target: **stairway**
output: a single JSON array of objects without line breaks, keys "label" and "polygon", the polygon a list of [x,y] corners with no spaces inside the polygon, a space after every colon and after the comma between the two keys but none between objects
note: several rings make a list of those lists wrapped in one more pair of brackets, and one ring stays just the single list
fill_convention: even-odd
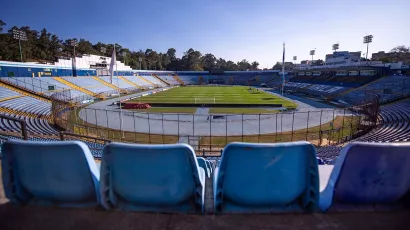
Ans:
[{"label": "stairway", "polygon": [[184,82],[177,76],[179,75],[173,75],[173,77],[180,85],[184,85]]},{"label": "stairway", "polygon": [[155,74],[152,74],[152,76],[156,78],[160,81],[163,82],[166,86],[170,86],[171,85],[167,82],[163,80]]},{"label": "stairway", "polygon": [[98,77],[94,77],[94,75],[92,78],[97,81],[109,87],[122,93],[125,93],[126,91],[110,83],[109,83]]},{"label": "stairway", "polygon": [[93,92],[81,87],[74,84],[60,77],[53,77],[53,79],[54,79],[65,85],[66,85],[71,88],[84,93],[91,96],[96,97],[97,95],[97,94]]},{"label": "stairway", "polygon": [[143,88],[139,85],[131,81],[130,81],[127,79],[121,76],[118,76],[118,77],[128,84],[131,85],[132,85],[140,89],[141,89]]},{"label": "stairway", "polygon": [[29,96],[37,99],[40,100],[47,102],[49,102],[50,103],[51,101],[45,98],[39,96],[35,94],[33,94],[23,90],[16,87],[11,86],[2,82],[0,82],[0,86],[14,91],[26,96]]}]

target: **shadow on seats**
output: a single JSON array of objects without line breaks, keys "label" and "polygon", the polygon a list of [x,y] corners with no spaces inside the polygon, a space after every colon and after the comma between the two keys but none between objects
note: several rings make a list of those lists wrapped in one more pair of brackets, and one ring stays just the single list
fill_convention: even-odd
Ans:
[{"label": "shadow on seats", "polygon": [[215,169],[214,177],[215,213],[263,213],[286,212],[298,212],[313,211],[316,209],[319,197],[319,187],[318,168],[314,146],[306,142],[294,142],[292,143],[264,144],[240,143],[231,143],[224,149],[221,162],[219,168]]},{"label": "shadow on seats", "polygon": [[409,207],[410,201],[410,143],[392,144],[368,143],[352,143],[343,148],[336,162],[325,190],[321,193],[320,200],[320,206],[323,211],[332,210],[339,210],[388,209],[393,209],[405,206]]}]

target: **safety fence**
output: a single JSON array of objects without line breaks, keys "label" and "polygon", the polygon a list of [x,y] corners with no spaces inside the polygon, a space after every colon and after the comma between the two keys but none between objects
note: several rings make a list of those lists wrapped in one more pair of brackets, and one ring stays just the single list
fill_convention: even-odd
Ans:
[{"label": "safety fence", "polygon": [[[352,107],[309,111],[277,112],[266,114],[204,114],[148,113],[141,111],[120,110],[115,104],[108,109],[98,109],[61,103],[61,100],[52,100],[52,112],[55,124],[64,130],[77,134],[119,142],[142,143],[149,144],[188,143],[198,152],[209,154],[219,154],[220,150],[227,144],[235,141],[268,143],[307,140],[318,146],[337,145],[353,139],[367,132],[377,125],[379,103],[377,95],[369,96],[363,104]],[[62,98],[58,94],[70,92],[59,92],[51,97]]]}]

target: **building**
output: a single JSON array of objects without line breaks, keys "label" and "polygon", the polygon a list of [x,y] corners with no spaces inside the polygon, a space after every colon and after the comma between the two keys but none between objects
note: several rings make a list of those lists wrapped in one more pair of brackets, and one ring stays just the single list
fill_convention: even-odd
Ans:
[{"label": "building", "polygon": [[328,54],[326,55],[325,64],[328,65],[350,65],[350,64],[355,62],[359,62],[361,57],[361,51],[356,52],[342,51],[338,51],[340,52],[335,52],[332,54]]},{"label": "building", "polygon": [[383,51],[379,51],[378,53],[373,53],[372,56],[372,60],[376,61],[391,62],[402,62],[408,64],[410,64],[410,53],[405,53],[393,52],[387,53]]}]

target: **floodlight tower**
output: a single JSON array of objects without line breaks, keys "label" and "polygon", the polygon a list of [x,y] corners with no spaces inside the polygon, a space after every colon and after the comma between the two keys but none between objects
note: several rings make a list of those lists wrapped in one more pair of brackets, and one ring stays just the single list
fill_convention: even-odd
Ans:
[{"label": "floodlight tower", "polygon": [[[334,44],[332,46],[332,50],[334,50],[334,54],[339,48],[339,43]],[[333,65],[336,66],[336,64]],[[335,57],[334,55],[333,57]]]},{"label": "floodlight tower", "polygon": [[312,65],[313,63],[313,57],[315,54],[316,47],[315,49],[310,51],[310,55],[312,56]]},{"label": "floodlight tower", "polygon": [[125,58],[127,54],[126,50],[125,52],[124,50],[121,54],[123,58],[124,62],[124,65],[126,65],[126,61]]},{"label": "floodlight tower", "polygon": [[297,59],[297,56],[293,56],[293,57],[294,65]]},{"label": "floodlight tower", "polygon": [[101,47],[100,50],[103,55],[107,54],[106,53],[106,47]]},{"label": "floodlight tower", "polygon": [[140,57],[138,58],[139,64],[140,69],[139,67],[139,69],[142,70],[141,61],[142,63],[142,57]]},{"label": "floodlight tower", "polygon": [[77,45],[77,39],[73,38],[75,39],[71,39],[70,41],[70,45],[73,46],[73,63],[72,61],[73,67],[73,76],[75,77],[77,76],[76,67],[76,55],[75,48]]},{"label": "floodlight tower", "polygon": [[13,33],[13,38],[19,41],[19,46],[21,62],[23,62],[21,46],[21,40],[23,41],[27,41],[27,37],[25,32],[21,30],[14,29],[12,33]]},{"label": "floodlight tower", "polygon": [[364,36],[363,41],[364,44],[367,44],[366,58],[366,62],[368,58],[368,51],[369,43],[371,43],[373,38],[373,35],[366,35],[368,36]]}]

